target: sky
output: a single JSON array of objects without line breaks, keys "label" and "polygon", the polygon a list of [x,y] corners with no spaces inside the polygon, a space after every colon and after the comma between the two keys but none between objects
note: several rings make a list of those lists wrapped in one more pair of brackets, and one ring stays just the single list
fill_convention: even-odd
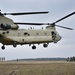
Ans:
[{"label": "sky", "polygon": [[[75,0],[0,0],[0,6],[1,12],[28,12],[33,11],[31,12],[38,11],[49,11],[49,13],[47,14],[29,15],[19,16],[5,16],[12,19],[13,19],[14,22],[39,22],[50,23],[54,22],[59,19],[73,12],[75,12]],[[0,57],[5,57],[7,61],[8,60],[16,59],[29,58],[47,58],[52,57],[50,58],[55,57],[68,57],[75,56],[75,19],[75,15],[70,16],[72,17],[67,18],[62,21],[56,24],[60,25],[73,28],[74,30],[68,30],[56,27],[56,28],[58,32],[62,37],[62,39],[56,44],[52,43],[51,42],[47,48],[43,48],[43,44],[39,45],[36,45],[37,49],[36,50],[32,50],[32,48],[28,45],[18,46],[15,48],[12,46],[6,46],[6,49],[4,51],[0,49]],[[33,27],[36,29],[40,29],[46,26],[30,26]],[[27,29],[31,27],[29,26],[20,26],[20,28],[24,28]],[[0,48],[2,45],[3,44],[0,44]]]}]

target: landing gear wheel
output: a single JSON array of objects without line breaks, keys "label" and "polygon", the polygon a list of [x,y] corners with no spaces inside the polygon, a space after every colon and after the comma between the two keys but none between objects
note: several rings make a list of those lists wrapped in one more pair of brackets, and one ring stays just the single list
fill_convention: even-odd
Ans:
[{"label": "landing gear wheel", "polygon": [[2,48],[3,51],[5,48],[4,44],[1,48]]},{"label": "landing gear wheel", "polygon": [[18,46],[16,45],[15,43],[13,46],[14,48]]},{"label": "landing gear wheel", "polygon": [[48,47],[48,44],[43,44],[44,49],[45,48]]},{"label": "landing gear wheel", "polygon": [[35,47],[33,44],[32,49],[36,49],[36,45]]},{"label": "landing gear wheel", "polygon": [[13,47],[17,47],[16,41],[15,43],[14,41]]}]

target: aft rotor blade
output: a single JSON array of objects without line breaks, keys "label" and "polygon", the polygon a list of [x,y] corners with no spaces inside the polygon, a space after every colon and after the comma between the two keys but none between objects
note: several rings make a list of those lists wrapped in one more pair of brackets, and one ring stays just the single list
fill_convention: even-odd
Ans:
[{"label": "aft rotor blade", "polygon": [[26,25],[47,25],[56,26],[67,29],[72,30],[74,29],[71,28],[62,26],[53,24],[51,23],[26,23],[16,22],[13,24],[17,24]]},{"label": "aft rotor blade", "polygon": [[14,22],[14,24],[18,24],[27,25],[52,25],[55,26],[51,23],[28,23],[18,22]]},{"label": "aft rotor blade", "polygon": [[16,22],[13,24],[17,24],[28,25],[45,25],[47,24],[41,23],[26,23]]},{"label": "aft rotor blade", "polygon": [[72,30],[74,29],[71,28],[58,25],[54,25],[56,26],[67,29]]},{"label": "aft rotor blade", "polygon": [[60,19],[55,22],[52,23],[56,23],[69,17],[75,14],[75,12],[72,12],[72,13]]},{"label": "aft rotor blade", "polygon": [[15,13],[5,13],[2,15],[25,15],[36,14],[46,14],[50,12],[47,11],[45,12],[27,12]]}]

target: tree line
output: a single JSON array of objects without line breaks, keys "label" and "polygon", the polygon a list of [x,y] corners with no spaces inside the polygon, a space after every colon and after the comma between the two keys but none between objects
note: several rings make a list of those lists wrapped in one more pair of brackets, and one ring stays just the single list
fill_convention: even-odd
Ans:
[{"label": "tree line", "polygon": [[75,57],[73,56],[74,57],[69,57],[68,56],[67,61],[75,61]]}]

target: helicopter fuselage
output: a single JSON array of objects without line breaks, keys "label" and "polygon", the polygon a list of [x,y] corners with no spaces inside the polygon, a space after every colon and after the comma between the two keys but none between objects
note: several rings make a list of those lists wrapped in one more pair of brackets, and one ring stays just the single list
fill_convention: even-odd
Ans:
[{"label": "helicopter fuselage", "polygon": [[53,42],[53,37],[52,36],[53,34],[51,33],[55,33],[55,37],[54,35],[55,39],[55,42],[58,42],[61,38],[59,34],[55,31],[54,30],[42,29],[36,29],[38,30],[32,29],[19,29],[17,30],[0,30],[0,42],[4,45],[13,45],[15,41],[17,46],[17,44],[21,44],[19,45],[27,44],[34,44],[47,43]]},{"label": "helicopter fuselage", "polygon": [[[15,22],[11,19],[4,16],[7,15],[21,15],[36,14],[45,14],[49,12],[28,12],[14,13],[1,13],[0,11],[0,43],[4,44],[3,45],[2,47],[1,47],[4,51],[5,47],[4,45],[14,45],[12,46],[15,47],[18,45],[30,44],[29,45],[33,44],[32,48],[32,49],[36,49],[36,46],[34,44],[39,44],[43,43],[43,47],[47,47],[49,43],[54,42],[52,43],[56,43],[61,40],[61,37],[56,30],[55,26],[63,28],[70,30],[74,30],[73,29],[68,27],[62,26],[55,24],[75,14],[75,12],[73,12],[62,18],[52,23],[28,23],[24,22],[26,23],[20,22]],[[19,25],[17,24],[24,25],[49,25],[44,29],[19,29]]]},{"label": "helicopter fuselage", "polygon": [[16,47],[18,45],[30,44],[29,45],[33,44],[32,49],[35,49],[37,47],[33,45],[35,44],[39,44],[44,43],[43,46],[46,47],[47,47],[49,43],[54,42],[54,43],[58,42],[61,38],[59,34],[56,32],[55,27],[48,26],[46,29],[19,29],[19,26],[16,24],[14,24],[13,20],[10,19],[2,15],[0,15],[0,42],[3,44],[2,49],[5,49],[5,47],[3,46],[8,45],[13,45],[13,47]]}]

